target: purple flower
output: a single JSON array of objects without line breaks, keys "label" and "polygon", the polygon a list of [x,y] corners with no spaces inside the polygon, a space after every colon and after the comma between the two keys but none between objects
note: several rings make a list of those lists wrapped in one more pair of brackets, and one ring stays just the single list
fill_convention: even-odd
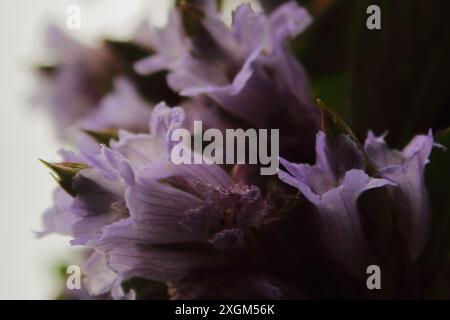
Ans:
[{"label": "purple flower", "polygon": [[125,293],[122,287],[122,279],[113,271],[108,266],[105,256],[100,252],[94,252],[86,263],[84,270],[86,277],[84,282],[89,294],[96,296],[111,292],[112,297],[116,299],[135,299],[135,293],[131,290],[127,293]]},{"label": "purple flower", "polygon": [[161,29],[152,30],[151,34],[152,44],[156,53],[146,59],[139,61],[135,64],[135,69],[142,74],[149,74],[168,69],[172,67],[181,57],[187,53],[188,47],[187,40],[184,36],[182,29],[181,17],[178,10],[172,9],[169,16],[167,25]]},{"label": "purple flower", "polygon": [[249,187],[243,185],[235,184],[225,190],[206,185],[199,185],[195,188],[202,196],[204,203],[199,207],[185,211],[185,218],[180,222],[182,226],[194,234],[210,242],[217,248],[223,250],[230,248],[238,248],[242,246],[244,241],[244,235],[243,230],[256,225],[267,209],[267,206],[263,200],[260,192],[258,188],[254,186]]},{"label": "purple flower", "polygon": [[[35,97],[50,109],[60,131],[67,137],[72,128],[86,129],[76,151],[61,151],[63,163],[47,163],[59,185],[54,194],[54,206],[44,214],[44,228],[37,236],[59,233],[71,236],[70,244],[84,247],[89,257],[83,269],[85,294],[116,299],[141,298],[140,285],[149,282],[165,282],[171,299],[266,299],[320,297],[379,297],[378,293],[364,291],[368,265],[376,264],[383,269],[383,297],[419,296],[430,266],[421,262],[435,253],[424,250],[428,240],[430,249],[435,239],[429,237],[431,214],[424,174],[434,143],[432,132],[417,136],[401,151],[388,148],[383,136],[377,137],[371,130],[362,146],[346,124],[319,101],[324,131],[320,131],[319,110],[312,101],[308,77],[289,47],[289,42],[303,32],[311,22],[310,14],[294,1],[285,1],[270,13],[254,12],[249,4],[240,5],[234,12],[231,26],[224,24],[215,0],[182,1],[172,10],[166,28],[153,29],[143,23],[130,42],[105,41],[103,46],[91,48],[72,40],[56,28],[49,28],[49,45],[55,53],[55,67],[40,68],[48,86]],[[279,129],[279,140],[269,142],[280,154],[283,167],[276,177],[260,176],[259,164],[215,165],[185,144],[171,140],[177,129],[192,132],[194,120],[202,120],[201,129],[215,128],[222,132],[228,129]],[[190,158],[194,164],[177,163],[171,152],[184,159]],[[159,100],[180,101],[180,106],[170,107]],[[253,143],[244,153],[254,152]]]},{"label": "purple flower", "polygon": [[385,187],[396,210],[396,218],[409,247],[412,259],[416,259],[423,248],[429,228],[429,217],[428,200],[423,177],[424,169],[433,145],[433,138],[431,132],[426,136],[418,136],[401,152],[387,149],[383,137],[376,138],[370,131],[365,146],[369,160],[377,167],[377,177],[371,177],[365,171],[365,161],[363,153],[347,135],[340,135],[332,141],[322,132],[318,132],[316,144],[316,165],[294,164],[282,159],[281,162],[288,172],[279,171],[279,178],[286,183],[298,189],[316,208],[325,243],[330,254],[353,275],[361,275],[370,261],[374,259],[374,253],[368,244],[362,227],[358,201],[361,194],[370,189]]},{"label": "purple flower", "polygon": [[[52,26],[48,28],[47,37],[48,47],[55,56],[55,65],[48,70],[43,68],[40,73],[43,85],[38,87],[34,96],[34,102],[48,108],[56,124],[59,133],[65,137],[70,136],[77,132],[75,129],[103,130],[108,129],[123,129],[135,132],[147,132],[151,105],[141,98],[133,83],[123,75],[126,71],[125,62],[106,44],[93,48],[85,45],[70,38],[58,28]],[[132,43],[148,50],[150,44],[142,38],[148,38],[150,33],[147,24],[141,24]]]},{"label": "purple flower", "polygon": [[118,172],[112,167],[106,168],[92,159],[95,157],[106,157],[106,148],[101,148],[101,154],[95,155],[80,155],[76,156],[76,160],[81,160],[89,166],[84,169],[82,169],[76,174],[71,182],[71,189],[73,194],[70,195],[60,188],[55,192],[55,205],[52,209],[48,210],[44,218],[44,231],[39,234],[44,235],[53,232],[69,235],[73,237],[70,244],[77,245],[85,245],[91,240],[96,238],[101,235],[102,227],[129,215],[127,209],[124,205],[124,201],[123,197],[125,190],[125,185],[123,180],[119,179]]},{"label": "purple flower", "polygon": [[[149,74],[164,70],[170,70],[174,69],[179,61],[188,54],[191,48],[191,44],[183,29],[182,20],[180,12],[177,8],[173,8],[169,14],[167,25],[161,29],[155,28],[149,30],[148,35],[152,40],[152,46],[155,53],[149,57],[137,62],[135,65],[135,69],[140,73],[145,74]],[[203,3],[197,4],[203,9],[206,14],[219,18],[215,1],[203,1]]]},{"label": "purple flower", "polygon": [[49,26],[47,33],[47,45],[54,55],[57,63],[53,71],[41,73],[41,85],[37,88],[34,98],[35,102],[47,108],[53,118],[59,133],[66,134],[71,127],[84,117],[88,116],[94,110],[106,91],[110,74],[114,72],[115,66],[112,57],[105,47],[92,48],[70,38],[55,26]]},{"label": "purple flower", "polygon": [[[283,154],[292,154],[293,149],[302,150],[306,159],[313,146],[313,135],[318,130],[319,114],[311,100],[309,84],[305,72],[286,47],[287,40],[296,36],[306,28],[311,21],[309,14],[292,1],[281,6],[269,16],[253,12],[249,5],[240,5],[233,16],[233,24],[230,29],[216,14],[206,14],[202,21],[202,26],[210,36],[198,39],[193,39],[186,36],[182,28],[179,15],[175,11],[164,32],[170,34],[172,48],[161,43],[165,49],[159,51],[154,55],[136,64],[137,71],[146,74],[163,69],[169,69],[168,84],[182,95],[193,97],[203,94],[211,98],[229,113],[254,127],[263,128],[280,128],[282,150]],[[204,126],[211,127],[207,122]],[[207,114],[207,120],[212,118]]]},{"label": "purple flower", "polygon": [[430,223],[430,211],[427,191],[424,178],[424,170],[434,144],[433,136],[430,129],[428,135],[417,135],[402,151],[392,150],[388,149],[383,136],[377,137],[370,131],[365,143],[365,149],[370,158],[377,167],[380,175],[384,178],[395,183],[396,188],[392,189],[392,196],[398,206],[399,218],[400,222],[399,225],[404,237],[406,238],[411,256],[416,259],[422,251],[426,242],[429,231]]},{"label": "purple flower", "polygon": [[133,132],[146,132],[148,129],[148,124],[150,120],[150,111],[152,107],[140,97],[133,85],[130,81],[125,78],[117,78],[115,81],[115,88],[113,92],[105,96],[99,103],[97,108],[92,113],[80,120],[80,126],[85,129],[100,131],[110,129],[121,129]]},{"label": "purple flower", "polygon": [[[225,254],[223,250],[241,249],[244,245],[246,232],[257,225],[267,210],[267,205],[256,187],[234,184],[230,177],[219,166],[206,164],[186,165],[174,165],[169,158],[172,145],[170,140],[171,132],[183,125],[184,114],[181,108],[169,108],[161,103],[153,109],[150,125],[151,134],[134,134],[120,132],[118,142],[112,142],[110,148],[104,146],[92,152],[84,152],[79,156],[67,153],[71,159],[81,161],[89,166],[76,174],[71,185],[73,196],[65,195],[46,218],[48,232],[59,231],[73,236],[72,245],[84,245],[96,250],[86,266],[86,286],[92,294],[103,294],[110,291],[115,298],[133,298],[133,293],[125,294],[121,286],[122,282],[134,276],[155,280],[172,281],[188,275],[192,270],[221,267],[232,263],[237,264],[239,260],[232,255]],[[61,227],[55,228],[54,224],[62,222]]]},{"label": "purple flower", "polygon": [[[119,141],[121,153],[134,160],[134,176],[126,178],[128,185],[125,198],[131,217],[119,221],[104,228],[102,237],[90,244],[107,256],[108,266],[124,279],[136,276],[154,280],[175,281],[189,275],[192,270],[222,267],[231,263],[232,257],[225,255],[219,250],[215,250],[214,246],[220,249],[232,249],[243,245],[244,231],[258,223],[258,216],[264,212],[265,205],[258,190],[254,187],[233,185],[231,180],[219,167],[212,165],[185,165],[175,166],[164,156],[154,159],[154,153],[147,147],[144,136],[129,137],[123,145]],[[150,156],[144,161],[146,153]],[[139,154],[139,159],[133,157]]]},{"label": "purple flower", "polygon": [[339,135],[334,143],[329,141],[324,132],[318,132],[316,143],[316,164],[313,166],[305,164],[293,164],[283,159],[280,161],[288,172],[279,170],[279,178],[286,183],[296,188],[314,205],[318,212],[318,218],[325,244],[330,255],[350,272],[354,274],[361,275],[370,257],[371,251],[366,242],[362,228],[357,202],[360,195],[367,190],[394,184],[385,179],[372,178],[364,172],[363,157],[351,139],[344,135]]}]

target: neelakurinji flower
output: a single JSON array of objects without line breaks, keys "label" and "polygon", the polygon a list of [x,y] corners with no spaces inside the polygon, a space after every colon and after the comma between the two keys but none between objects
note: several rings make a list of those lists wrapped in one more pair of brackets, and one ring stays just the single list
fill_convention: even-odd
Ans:
[{"label": "neelakurinji flower", "polygon": [[[178,8],[174,8],[170,11],[167,24],[162,28],[153,28],[149,30],[148,35],[151,40],[152,46],[155,51],[156,52],[149,57],[137,62],[135,67],[138,72],[145,74],[149,74],[161,71],[173,69],[179,60],[189,53],[190,47],[190,41],[184,32],[180,10]],[[217,8],[214,1],[204,1],[200,7],[205,12],[211,15],[217,15]]]},{"label": "neelakurinji flower", "polygon": [[395,200],[396,208],[400,215],[400,228],[403,235],[407,241],[410,255],[413,259],[417,259],[424,247],[429,233],[431,217],[427,189],[425,185],[424,173],[426,164],[428,164],[430,155],[432,150],[435,145],[431,129],[427,135],[419,135],[413,138],[411,141],[402,151],[392,150],[388,148],[384,140],[384,136],[376,137],[370,130],[364,147],[369,157],[377,167],[380,175],[384,178],[395,183],[396,187],[392,191],[392,196]]},{"label": "neelakurinji flower", "polygon": [[[144,24],[131,42],[106,41],[101,48],[90,48],[73,41],[54,28],[50,37],[60,62],[55,69],[48,68],[49,90],[41,92],[63,134],[72,126],[85,131],[77,152],[62,151],[63,163],[47,164],[60,184],[54,195],[54,205],[44,216],[44,230],[38,234],[62,233],[71,237],[70,243],[86,249],[90,257],[82,269],[85,275],[84,285],[90,295],[118,299],[149,298],[130,283],[136,280],[142,285],[144,279],[164,283],[171,299],[265,299],[319,297],[394,297],[415,296],[424,286],[421,257],[429,237],[431,214],[424,174],[435,141],[432,134],[416,136],[402,151],[388,149],[383,136],[377,137],[370,130],[364,145],[360,144],[349,128],[334,114],[321,105],[323,131],[319,131],[319,109],[313,104],[307,75],[288,47],[289,41],[301,33],[312,22],[308,12],[293,1],[286,2],[269,13],[254,12],[249,4],[240,5],[234,13],[231,27],[222,22],[215,0],[181,1],[171,12],[165,28],[149,30]],[[263,180],[256,165],[240,164],[232,166],[211,164],[184,144],[171,141],[172,133],[181,127],[196,134],[192,124],[199,119],[206,129],[280,129],[280,161],[284,168],[275,176]],[[366,291],[366,268],[374,263],[382,269],[383,292]],[[181,146],[184,155],[199,161],[175,165],[170,154]]]},{"label": "neelakurinji flower", "polygon": [[172,131],[182,125],[185,113],[179,108],[169,108],[161,104],[153,110],[150,126],[151,134],[133,134],[121,132],[117,142],[112,141],[110,148],[102,145],[96,153],[76,155],[66,152],[66,160],[81,162],[69,186],[70,195],[62,190],[57,190],[55,207],[48,212],[45,218],[47,232],[62,232],[73,236],[72,245],[85,245],[95,250],[84,269],[87,275],[86,285],[91,294],[103,294],[111,290],[115,298],[133,297],[132,292],[126,296],[121,286],[123,281],[135,276],[160,281],[179,281],[197,269],[221,268],[225,265],[242,265],[242,258],[239,252],[245,248],[246,232],[257,225],[269,209],[257,187],[233,183],[232,179],[217,165],[175,165],[169,160],[172,143],[169,139]]},{"label": "neelakurinji flower", "polygon": [[107,92],[111,76],[115,71],[117,66],[111,54],[105,47],[91,48],[69,37],[62,31],[54,26],[50,26],[47,31],[47,44],[56,59],[56,66],[40,68],[40,85],[33,98],[36,103],[48,109],[53,119],[59,133],[64,135],[70,127],[76,124],[79,120],[93,112],[103,96]]},{"label": "neelakurinji flower", "polygon": [[[40,84],[33,97],[33,102],[48,109],[54,120],[59,134],[63,137],[71,136],[71,132],[75,129],[97,130],[116,129],[123,129],[140,132],[146,132],[149,115],[147,108],[151,106],[142,98],[130,79],[126,69],[126,62],[115,52],[112,44],[107,41],[97,47],[91,47],[73,39],[52,24],[47,30],[47,45],[55,60],[52,65],[39,67]],[[130,44],[140,48],[144,51],[150,51],[151,41],[148,26],[143,22],[137,30]]]},{"label": "neelakurinji flower", "polygon": [[[233,23],[230,29],[220,18],[219,15],[189,7],[181,9],[172,13],[167,27],[160,31],[160,45],[156,45],[156,53],[148,58],[136,63],[136,70],[146,75],[162,69],[170,71],[167,77],[169,86],[184,96],[207,95],[230,114],[257,128],[279,128],[284,154],[293,154],[292,149],[301,145],[300,153],[304,153],[304,159],[309,158],[313,145],[313,137],[319,126],[319,114],[312,102],[308,80],[304,70],[287,48],[287,41],[301,33],[311,23],[311,18],[305,10],[292,1],[281,6],[267,17],[262,13],[255,13],[248,4],[240,5],[233,14]],[[197,33],[189,34],[183,24],[183,10],[200,10],[198,21],[190,22],[199,24]],[[159,46],[165,49],[158,50]]]},{"label": "neelakurinji flower", "polygon": [[367,175],[364,170],[364,158],[349,137],[342,135],[338,136],[336,141],[330,142],[324,132],[318,132],[316,140],[316,164],[313,166],[305,164],[293,164],[283,159],[279,160],[288,172],[279,170],[279,178],[286,183],[298,189],[318,210],[321,228],[325,244],[330,254],[351,273],[358,274],[363,271],[363,266],[367,264],[367,255],[371,252],[364,238],[357,202],[358,198],[364,191],[374,188],[379,188],[390,184],[388,180],[373,178]]},{"label": "neelakurinji flower", "polygon": [[[384,188],[388,191],[389,202],[394,208],[395,219],[402,233],[399,238],[404,237],[410,252],[411,259],[416,260],[424,246],[429,229],[430,214],[428,204],[428,198],[424,182],[424,169],[433,146],[433,138],[431,131],[427,136],[419,135],[401,152],[388,149],[382,137],[376,137],[370,131],[363,150],[347,135],[341,134],[334,138],[329,137],[322,131],[317,134],[316,145],[316,164],[312,166],[307,164],[294,164],[282,159],[281,162],[288,172],[280,170],[279,178],[286,183],[298,189],[317,209],[319,222],[327,252],[353,276],[360,277],[365,271],[365,267],[376,260],[376,253],[369,244],[361,222],[362,216],[358,200],[363,193],[371,189]],[[366,161],[373,163],[376,169],[376,175],[372,176],[364,171],[368,170]]]},{"label": "neelakurinji flower", "polygon": [[79,125],[81,128],[95,131],[102,131],[114,129],[121,129],[133,132],[147,132],[152,106],[141,97],[135,88],[132,82],[125,78],[115,78],[114,90],[101,99],[97,108],[88,117],[81,119]]}]

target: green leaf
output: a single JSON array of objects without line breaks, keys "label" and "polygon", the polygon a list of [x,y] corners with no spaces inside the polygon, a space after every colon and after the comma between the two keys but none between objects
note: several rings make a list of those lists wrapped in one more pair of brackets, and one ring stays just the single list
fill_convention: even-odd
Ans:
[{"label": "green leaf", "polygon": [[39,161],[52,171],[51,175],[66,192],[73,196],[76,196],[76,192],[72,189],[72,182],[74,178],[81,170],[89,168],[89,166],[85,164],[79,163],[72,163],[68,162],[60,163],[50,163],[43,160],[39,158]]},{"label": "green leaf", "polygon": [[344,119],[349,126],[352,126],[351,111],[349,97],[350,89],[349,76],[347,72],[338,72],[332,72],[322,75],[315,75],[312,79],[313,96],[320,97],[333,107],[333,111],[338,114]]},{"label": "green leaf", "polygon": [[321,111],[322,125],[323,130],[330,136],[334,138],[340,134],[344,134],[349,136],[359,147],[360,143],[359,141],[349,126],[333,111],[324,104],[321,99],[317,99],[317,103]]}]

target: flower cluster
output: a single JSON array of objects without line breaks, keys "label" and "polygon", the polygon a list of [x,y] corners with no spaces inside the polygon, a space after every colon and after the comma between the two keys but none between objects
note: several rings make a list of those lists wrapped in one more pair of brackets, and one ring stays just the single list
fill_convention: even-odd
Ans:
[{"label": "flower cluster", "polygon": [[[99,49],[88,48],[69,39],[54,27],[50,29],[50,42],[58,57],[57,65],[41,69],[49,85],[37,96],[54,116],[61,136],[66,136],[68,127],[82,129],[76,132],[82,138],[77,151],[62,151],[63,163],[46,163],[60,184],[55,193],[55,205],[45,213],[43,234],[59,233],[71,236],[71,244],[88,248],[91,256],[83,269],[88,294],[117,298],[153,298],[160,283],[170,298],[240,298],[263,299],[333,297],[366,298],[375,295],[366,288],[366,267],[375,264],[383,269],[383,297],[421,296],[421,276],[417,263],[429,239],[431,210],[424,178],[425,167],[435,144],[432,133],[417,136],[401,151],[388,149],[383,137],[370,132],[362,145],[349,128],[328,108],[315,106],[306,73],[290,50],[289,43],[313,21],[307,11],[294,2],[287,2],[269,13],[256,12],[246,3],[234,10],[231,27],[224,23],[215,1],[181,1],[170,13],[168,24],[161,29],[145,28],[129,43],[108,42]],[[170,137],[176,128],[192,129],[193,120],[201,120],[207,128],[276,128],[280,130],[280,159],[282,167],[274,177],[260,177],[253,166],[241,164],[220,166],[202,161],[176,165],[169,159],[174,144]],[[203,156],[187,148],[183,151],[195,158]]]}]

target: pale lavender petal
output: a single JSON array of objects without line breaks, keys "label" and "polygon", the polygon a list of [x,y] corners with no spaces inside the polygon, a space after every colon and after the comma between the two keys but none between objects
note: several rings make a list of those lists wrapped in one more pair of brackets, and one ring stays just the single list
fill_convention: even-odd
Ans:
[{"label": "pale lavender petal", "polygon": [[385,179],[377,179],[371,178],[361,170],[350,170],[346,174],[342,185],[337,188],[331,190],[324,194],[317,205],[320,215],[320,219],[323,230],[323,234],[330,253],[343,265],[349,269],[352,273],[360,276],[364,273],[371,250],[368,246],[362,229],[359,211],[357,205],[357,201],[360,195],[364,192],[371,189],[378,188],[388,185],[394,184]]},{"label": "pale lavender petal", "polygon": [[105,256],[100,252],[94,252],[87,262],[84,268],[84,272],[86,276],[84,283],[90,295],[99,295],[111,292],[112,297],[117,300],[135,300],[135,294],[133,290],[125,293],[122,287],[122,282],[127,279],[119,277],[117,273],[111,270],[107,265]]},{"label": "pale lavender petal", "polygon": [[184,212],[189,209],[194,208],[201,205],[201,200],[193,195],[155,181],[143,181],[138,178],[136,183],[127,193],[126,197],[127,205],[134,220],[134,227],[139,235],[142,233],[143,240],[150,244],[183,242],[199,240],[191,234],[186,232],[180,227],[179,223],[184,217]]},{"label": "pale lavender petal", "polygon": [[108,211],[113,203],[120,201],[124,192],[124,184],[119,181],[113,182],[104,178],[103,176],[93,169],[84,169],[74,179],[72,186],[76,194],[72,208],[73,212],[80,216],[95,215],[102,214]]},{"label": "pale lavender petal", "polygon": [[410,253],[413,259],[416,259],[422,251],[426,242],[428,236],[430,225],[430,212],[428,194],[425,184],[424,175],[425,166],[429,161],[429,157],[434,144],[433,136],[430,129],[428,135],[418,135],[404,148],[402,152],[388,149],[383,136],[379,137],[375,137],[370,131],[365,144],[366,151],[377,166],[382,177],[396,183],[396,188],[392,189],[391,195],[398,211],[399,226],[408,244]]},{"label": "pale lavender petal", "polygon": [[376,137],[372,131],[369,131],[364,147],[369,157],[373,162],[376,166],[380,168],[392,165],[400,165],[403,161],[403,157],[402,153],[396,150],[390,150],[387,145],[384,139],[386,134]]},{"label": "pale lavender petal", "polygon": [[79,173],[75,178],[73,184],[74,191],[76,192],[70,211],[76,216],[81,218],[73,225],[73,231],[74,239],[70,241],[72,245],[84,245],[89,241],[101,236],[102,228],[128,215],[128,211],[123,200],[124,188],[124,184],[119,181],[113,182],[104,178],[101,174],[92,169],[87,169]]},{"label": "pale lavender petal", "polygon": [[65,61],[74,62],[92,52],[90,48],[68,36],[65,32],[55,25],[48,25],[46,32],[46,44],[50,50],[52,50],[57,57],[57,58]]},{"label": "pale lavender petal", "polygon": [[288,173],[280,170],[278,175],[281,180],[298,189],[318,210],[319,223],[322,231],[324,242],[330,254],[355,277],[361,277],[364,272],[364,265],[371,259],[372,252],[367,243],[363,231],[360,219],[360,215],[357,203],[359,196],[367,190],[395,184],[387,179],[377,179],[370,177],[362,170],[362,156],[357,149],[356,145],[345,135],[336,136],[333,141],[328,141],[324,133],[320,132],[317,136],[316,144],[317,164],[313,166],[301,164],[293,164],[283,159],[279,159],[283,166],[287,169]]},{"label": "pale lavender petal", "polygon": [[94,252],[86,263],[83,269],[84,273],[86,277],[83,282],[87,289],[90,295],[100,295],[106,293],[110,291],[114,283],[117,279],[117,274],[108,268],[103,254],[99,252]]},{"label": "pale lavender petal", "polygon": [[300,7],[296,2],[292,1],[282,5],[278,8],[271,14],[269,18],[273,40],[276,43],[282,42],[286,40],[286,38],[293,38],[305,30],[312,22],[312,18],[308,12],[308,11],[301,7]]},{"label": "pale lavender petal", "polygon": [[131,219],[126,219],[117,222],[105,228],[104,233],[102,238],[90,244],[101,251],[106,253],[108,266],[120,275],[135,276],[156,280],[166,281],[181,278],[194,268],[212,266],[217,266],[223,263],[222,259],[218,259],[217,254],[190,249],[179,250],[161,247],[149,244],[144,232],[135,232],[135,225]]},{"label": "pale lavender petal", "polygon": [[171,141],[171,136],[173,131],[181,127],[184,121],[185,115],[182,109],[178,107],[170,108],[165,105],[165,103],[160,103],[154,109],[151,116],[150,125],[151,135],[145,134],[135,135],[124,132],[120,132],[119,137],[119,142],[111,142],[111,148],[119,153],[128,160],[133,169],[138,170],[147,164],[158,162],[166,162],[170,160],[170,153],[174,142]]},{"label": "pale lavender petal", "polygon": [[54,233],[72,236],[73,234],[73,227],[77,222],[80,219],[71,213],[70,208],[73,202],[73,198],[63,190],[59,187],[54,194],[54,206],[46,211],[43,218],[43,230],[35,233],[38,237],[42,237]]},{"label": "pale lavender petal", "polygon": [[152,46],[156,50],[155,54],[136,63],[134,67],[137,72],[143,74],[150,74],[158,71],[170,69],[181,57],[185,55],[189,47],[187,39],[185,38],[181,23],[181,19],[177,10],[173,9],[170,13],[167,25],[161,29],[152,30],[153,38]]},{"label": "pale lavender petal", "polygon": [[47,33],[47,44],[53,57],[56,61],[55,70],[50,74],[40,72],[39,85],[32,100],[47,109],[53,118],[59,134],[64,137],[75,136],[79,132],[76,128],[80,120],[88,116],[95,110],[98,103],[106,91],[105,84],[117,67],[107,47],[91,48],[71,38],[55,26],[49,26]]},{"label": "pale lavender petal", "polygon": [[419,135],[413,138],[413,140],[406,146],[402,152],[406,160],[407,159],[412,159],[413,157],[417,157],[421,164],[423,166],[427,164],[429,160],[428,159],[434,146],[435,146],[434,141],[433,135],[431,129],[430,129],[427,135]]},{"label": "pale lavender petal", "polygon": [[253,49],[259,48],[261,50],[267,46],[270,39],[268,37],[268,25],[266,19],[262,13],[255,13],[249,4],[241,4],[233,13],[233,35],[239,43],[244,44],[250,48]]},{"label": "pale lavender petal", "polygon": [[105,96],[101,101],[96,111],[81,121],[81,126],[86,129],[95,130],[99,131],[109,129],[122,129],[134,132],[144,132],[148,131],[148,125],[150,120],[151,110],[151,106],[140,97],[130,81],[124,78],[117,78],[115,81],[115,90],[111,93]]}]

